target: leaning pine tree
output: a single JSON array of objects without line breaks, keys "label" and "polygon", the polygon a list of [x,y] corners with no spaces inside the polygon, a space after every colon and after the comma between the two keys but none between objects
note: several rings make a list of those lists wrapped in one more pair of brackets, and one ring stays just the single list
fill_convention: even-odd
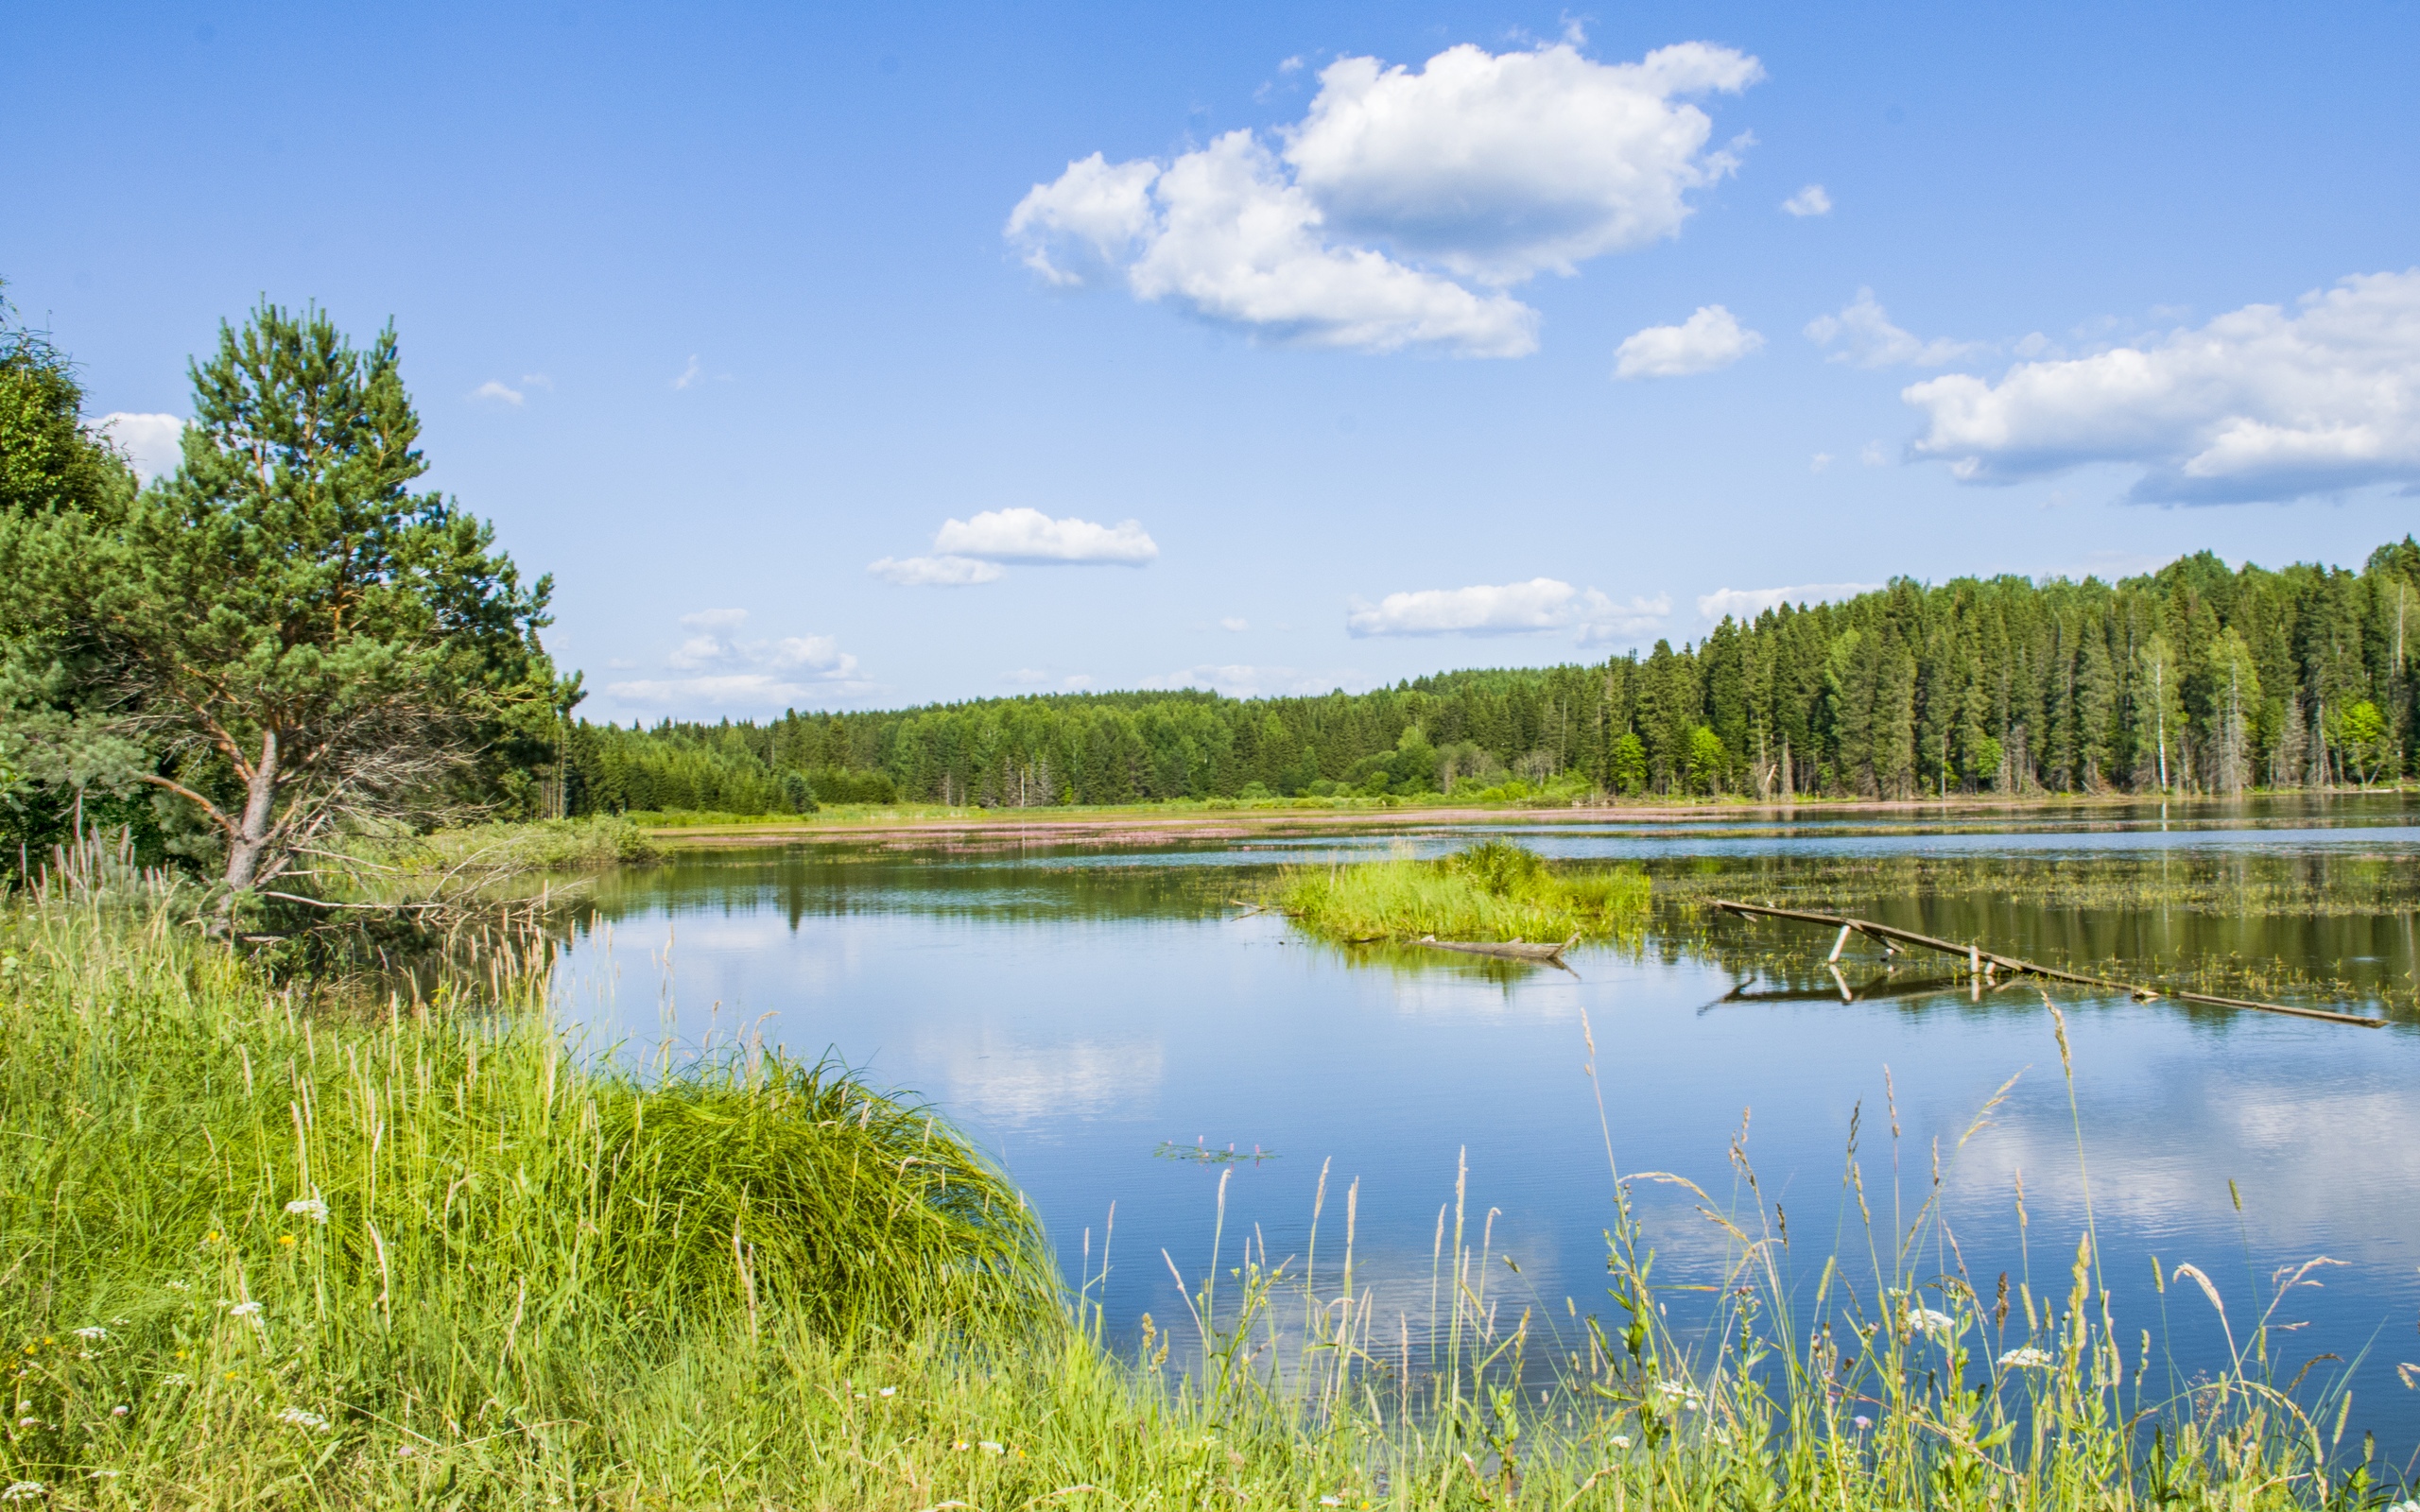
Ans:
[{"label": "leaning pine tree", "polygon": [[138,494],[94,508],[26,513],[0,522],[0,612],[75,649],[86,673],[85,706],[146,747],[147,762],[128,775],[185,803],[222,845],[228,894],[265,890],[339,826],[408,819],[462,792],[498,745],[549,719],[564,695],[540,644],[551,580],[525,587],[487,524],[439,493],[410,491],[425,469],[390,327],[360,352],[317,309],[297,314],[265,303],[240,332],[223,326],[216,352],[192,369],[195,411],[178,472]]}]

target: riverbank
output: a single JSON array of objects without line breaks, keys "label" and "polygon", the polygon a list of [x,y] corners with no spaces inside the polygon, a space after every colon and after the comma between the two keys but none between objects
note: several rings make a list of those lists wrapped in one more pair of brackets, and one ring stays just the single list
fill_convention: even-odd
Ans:
[{"label": "riverbank", "polygon": [[[1729,820],[1760,825],[1795,819],[1986,821],[2020,814],[2097,817],[2161,803],[2159,797],[2114,793],[2102,795],[1962,796],[1948,800],[1810,798],[1782,802],[1736,798],[1606,801],[1549,808],[1377,799],[1330,799],[1208,800],[1098,808],[960,808],[866,805],[830,806],[812,815],[694,817],[639,815],[631,817],[654,841],[685,849],[785,845],[816,840],[906,836],[944,844],[954,841],[1148,844],[1193,838],[1219,839],[1288,831],[1410,829],[1478,824],[1665,824]],[[2234,798],[2171,797],[2165,803],[2178,819],[2251,801],[2305,799],[2376,799],[2411,796],[2408,787],[2259,790]]]},{"label": "riverbank", "polygon": [[[485,959],[426,1005],[330,980],[276,983],[182,926],[152,881],[101,876],[103,886],[0,912],[0,1331],[19,1357],[0,1472],[21,1502],[73,1507],[536,1506],[1252,1508],[2007,1507],[2375,1504],[2386,1484],[2347,1459],[2320,1479],[2324,1429],[2256,1380],[2171,1400],[2152,1396],[2105,1316],[2089,1255],[2031,1281],[2021,1314],[1927,1278],[1931,1229],[1881,1236],[1880,1272],[1812,1301],[1788,1294],[1746,1210],[1719,1317],[1699,1338],[1673,1335],[1646,1276],[1646,1240],[1615,1182],[1602,1317],[1530,1315],[1474,1191],[1439,1228],[1445,1316],[1434,1336],[1399,1349],[1356,1273],[1352,1197],[1334,1192],[1300,1266],[1229,1229],[1177,1313],[1135,1343],[1103,1339],[1093,1305],[1111,1234],[1063,1280],[1033,1254],[1024,1199],[932,1110],[777,1063],[749,1041],[664,1080],[627,1074],[553,1027],[535,950]],[[2151,1412],[2168,1435],[2154,1458],[2135,1413]],[[1538,1396],[1524,1360],[1553,1361]]]}]

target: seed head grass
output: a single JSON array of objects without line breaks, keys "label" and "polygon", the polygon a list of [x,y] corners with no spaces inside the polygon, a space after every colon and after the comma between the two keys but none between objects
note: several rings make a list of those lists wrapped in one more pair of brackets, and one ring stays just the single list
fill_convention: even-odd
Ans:
[{"label": "seed head grass", "polygon": [[[2349,1396],[2270,1383],[2272,1321],[2303,1275],[2230,1334],[2236,1363],[2171,1392],[2112,1306],[2089,1223],[2053,1277],[1968,1278],[1940,1212],[1957,1147],[1916,1192],[1869,1178],[1853,1119],[1845,1175],[1868,1230],[1792,1263],[1789,1232],[1735,1142],[1736,1204],[1666,1173],[1612,1173],[1604,1296],[1590,1308],[1535,1295],[1461,1173],[1439,1224],[1432,1307],[1418,1338],[1356,1272],[1357,1182],[1337,1204],[1322,1173],[1302,1266],[1248,1238],[1186,1282],[1181,1311],[1128,1354],[1108,1338],[1091,1271],[1065,1285],[1014,1189],[937,1115],[829,1067],[790,1064],[755,1047],[659,1076],[573,1043],[547,1021],[543,970],[485,961],[440,1006],[268,977],[162,906],[107,905],[99,886],[1,909],[0,1335],[11,1412],[0,1433],[0,1481],[19,1503],[57,1507],[1127,1508],[1920,1509],[2375,1507],[2411,1494],[2402,1470],[2343,1443]],[[1715,1258],[1656,1264],[1635,1195],[1655,1182],[1681,1184],[1718,1234]]]}]

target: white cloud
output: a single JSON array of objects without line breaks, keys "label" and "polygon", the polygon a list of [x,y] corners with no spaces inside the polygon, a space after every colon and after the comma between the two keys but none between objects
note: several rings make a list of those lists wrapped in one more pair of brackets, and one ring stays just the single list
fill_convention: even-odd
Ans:
[{"label": "white cloud", "polygon": [[1595,589],[1581,590],[1557,579],[1539,577],[1527,582],[1389,593],[1374,606],[1355,600],[1347,614],[1347,631],[1357,637],[1450,634],[1511,634],[1579,629],[1587,640],[1632,632],[1651,627],[1670,610],[1668,598],[1634,598],[1627,605],[1617,605]]},{"label": "white cloud", "polygon": [[1879,467],[1889,465],[1891,458],[1888,448],[1879,439],[1866,442],[1860,449],[1859,459],[1862,464],[1869,467]]},{"label": "white cloud", "polygon": [[1819,452],[1811,456],[1809,463],[1809,472],[1820,473],[1826,471],[1834,459],[1830,454]]},{"label": "white cloud", "polygon": [[1843,599],[1878,589],[1881,585],[1862,583],[1829,583],[1747,590],[1724,588],[1695,600],[1700,615],[1709,621],[1719,621],[1727,615],[1747,623],[1766,610],[1787,603],[1802,606]]},{"label": "white cloud", "polygon": [[1833,208],[1833,202],[1823,185],[1811,182],[1782,202],[1779,209],[1791,215],[1801,217],[1822,216],[1829,215]]},{"label": "white cloud", "polygon": [[1249,629],[1248,620],[1240,617],[1230,616],[1221,618],[1219,622],[1219,627],[1223,630],[1239,634]]},{"label": "white cloud", "polygon": [[700,355],[692,353],[683,371],[672,382],[671,386],[676,391],[692,387],[704,379]]},{"label": "white cloud", "polygon": [[1764,336],[1743,327],[1722,304],[1700,306],[1683,324],[1646,327],[1624,340],[1616,351],[1616,379],[1693,375],[1719,370],[1764,346]]},{"label": "white cloud", "polygon": [[1318,696],[1340,687],[1356,692],[1365,681],[1358,673],[1316,673],[1289,667],[1266,667],[1245,664],[1203,663],[1164,676],[1145,679],[1139,686],[1150,691],[1193,687],[1208,689],[1235,698],[1288,696]]},{"label": "white cloud", "polygon": [[1158,547],[1136,521],[1130,519],[1112,526],[1073,517],[1054,519],[1030,507],[978,512],[968,520],[948,519],[935,535],[933,549],[947,556],[1022,563],[1102,563],[1139,566],[1158,557]]},{"label": "white cloud", "polygon": [[105,435],[124,452],[140,480],[147,483],[154,478],[176,472],[182,463],[182,436],[186,421],[175,415],[112,411],[92,423],[94,429]]},{"label": "white cloud", "polygon": [[1004,576],[1004,569],[995,563],[964,557],[944,555],[898,558],[885,557],[868,564],[868,572],[896,585],[914,587],[931,586],[942,587],[968,586],[994,581]]},{"label": "white cloud", "polygon": [[858,679],[858,661],[829,636],[794,636],[744,641],[736,633],[748,617],[746,610],[714,609],[681,616],[680,625],[692,632],[664,660],[667,669],[695,675],[678,678],[625,680],[607,684],[608,695],[628,705],[769,710],[815,700],[853,696],[873,691],[874,685]]},{"label": "white cloud", "polygon": [[510,387],[498,380],[489,380],[471,392],[468,397],[475,401],[485,401],[497,403],[513,407],[520,407],[525,402],[525,393]]},{"label": "white cloud", "polygon": [[553,390],[554,383],[548,375],[542,372],[524,373],[519,380],[525,389]]},{"label": "white cloud", "polygon": [[1114,164],[1096,152],[1028,193],[1011,215],[1005,232],[1045,280],[1066,286],[1119,276],[1139,300],[1168,300],[1201,317],[1281,343],[1379,352],[1422,346],[1467,356],[1520,356],[1536,349],[1537,312],[1501,293],[1474,293],[1456,277],[1499,285],[1674,234],[1689,212],[1685,196],[1732,171],[1736,153],[1705,150],[1711,121],[1677,96],[1746,88],[1763,73],[1754,58],[1705,43],[1681,43],[1627,65],[1593,63],[1567,43],[1496,56],[1465,44],[1437,55],[1418,73],[1358,57],[1331,63],[1303,121],[1277,130],[1278,153],[1249,130],[1230,131],[1165,163],[1141,159]]},{"label": "white cloud", "polygon": [[2329,289],[2308,293],[2294,306],[2251,305],[2190,328],[2079,358],[2019,363],[1995,383],[1961,373],[1912,385],[1902,398],[1928,414],[1929,425],[1911,454],[1946,460],[1962,481],[2006,483],[2099,461],[2145,468],[2131,495],[2140,501],[2204,503],[2289,499],[2377,483],[2420,482],[2420,269],[2347,277]]},{"label": "white cloud", "polygon": [[1940,367],[1980,350],[1979,344],[1941,338],[1927,342],[1892,323],[1870,288],[1860,288],[1855,300],[1836,315],[1820,317],[1805,327],[1805,335],[1820,346],[1840,348],[1831,353],[1831,360],[1864,368],[1894,366]]},{"label": "white cloud", "polygon": [[1656,50],[1635,64],[1599,64],[1566,43],[1495,56],[1467,43],[1438,54],[1418,73],[1365,57],[1340,59],[1321,73],[1322,88],[1302,123],[1285,131],[1285,158],[1334,229],[1344,235],[1382,242],[1461,274],[1501,285],[1547,270],[1569,273],[1580,261],[1675,235],[1690,211],[1684,197],[1733,171],[1734,154],[1704,151],[1713,124],[1702,110],[1676,100],[1711,92],[1737,93],[1764,77],[1756,60],[1728,48],[1690,42]]}]

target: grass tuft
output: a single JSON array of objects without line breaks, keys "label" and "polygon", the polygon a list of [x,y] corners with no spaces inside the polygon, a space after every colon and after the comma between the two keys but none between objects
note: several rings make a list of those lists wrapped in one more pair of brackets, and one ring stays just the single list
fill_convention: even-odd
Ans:
[{"label": "grass tuft", "polygon": [[1426,935],[1455,940],[1550,942],[1567,938],[1602,939],[1632,936],[1645,927],[1651,885],[1638,868],[1572,868],[1551,864],[1525,848],[1494,838],[1432,862],[1402,858],[1333,867],[1290,868],[1276,883],[1275,902],[1312,934],[1339,941],[1413,940]]}]

